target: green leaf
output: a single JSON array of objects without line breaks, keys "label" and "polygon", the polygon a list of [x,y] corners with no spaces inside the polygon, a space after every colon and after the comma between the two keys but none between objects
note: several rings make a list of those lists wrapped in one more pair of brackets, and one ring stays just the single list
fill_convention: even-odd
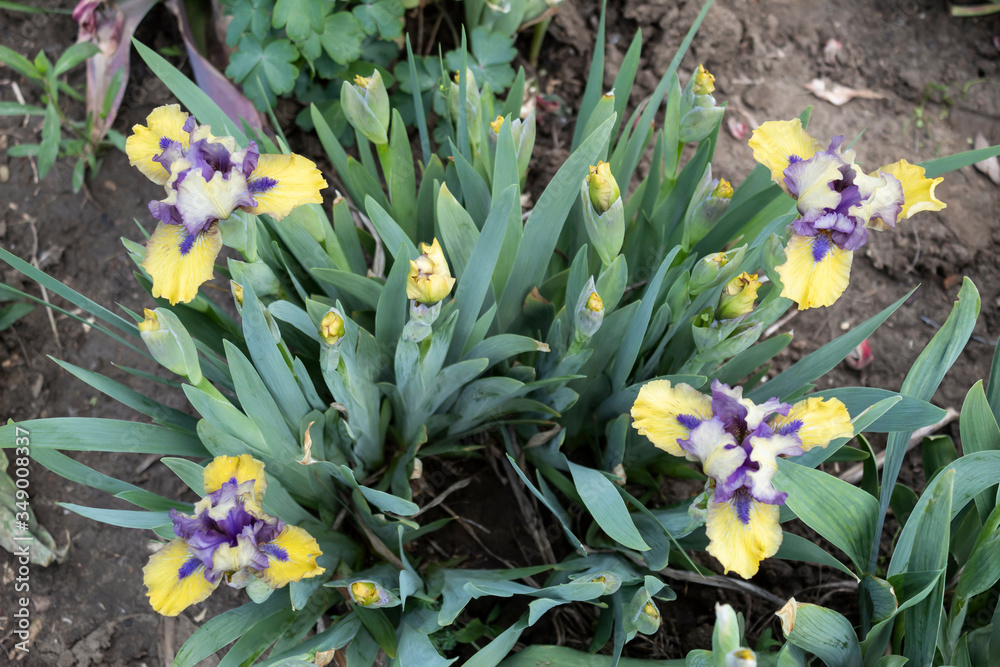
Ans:
[{"label": "green leaf", "polygon": [[42,139],[38,159],[39,178],[44,178],[53,166],[58,156],[61,133],[58,111],[53,103],[49,102],[46,108],[42,131]]},{"label": "green leaf", "polygon": [[596,163],[605,146],[613,126],[614,118],[609,118],[572,154],[559,170],[540,197],[525,225],[523,238],[517,252],[509,280],[501,298],[498,313],[502,331],[506,329],[515,319],[531,287],[540,285],[543,281],[546,270],[565,222],[573,205],[579,196],[580,184],[590,166]]},{"label": "green leaf", "polygon": [[[510,64],[518,53],[513,45],[513,40],[510,36],[490,30],[484,26],[477,26],[469,35],[471,58],[468,64],[480,87],[487,82],[493,91],[500,92],[509,87],[515,79],[515,73]],[[448,68],[453,71],[462,71],[462,52],[456,49],[447,54],[446,59]]]},{"label": "green leaf", "polygon": [[70,503],[57,503],[62,507],[82,516],[99,522],[121,527],[137,529],[153,529],[166,525],[172,525],[172,520],[166,511],[157,512],[107,509],[82,506]]},{"label": "green leaf", "polygon": [[361,47],[365,35],[360,22],[352,13],[342,11],[329,15],[325,21],[321,41],[324,49],[331,59],[341,65],[346,65],[358,59],[361,55]]},{"label": "green leaf", "polygon": [[178,652],[173,663],[173,667],[193,667],[208,657],[246,633],[248,629],[263,619],[271,616],[285,608],[289,608],[290,602],[286,591],[279,589],[262,604],[248,603],[209,619],[191,635]]},{"label": "green leaf", "polygon": [[510,626],[484,647],[476,652],[466,663],[464,667],[495,667],[508,655],[527,626],[527,616],[523,616],[517,622]]},{"label": "green leaf", "polygon": [[351,272],[325,268],[314,268],[309,271],[319,280],[326,282],[334,286],[343,293],[354,297],[374,310],[383,291],[383,286],[373,279]]},{"label": "green leaf", "polygon": [[2,62],[20,74],[30,79],[41,80],[45,77],[42,74],[28,59],[7,47],[0,44],[0,62]]},{"label": "green leaf", "polygon": [[0,446],[13,447],[15,427],[31,431],[33,448],[49,448],[70,451],[95,451],[155,454],[181,456],[205,457],[209,454],[196,436],[187,432],[144,423],[104,419],[82,418],[51,418],[13,423],[0,426]]},{"label": "green leaf", "polygon": [[156,52],[133,38],[132,42],[137,51],[156,76],[161,80],[187,110],[195,116],[199,123],[210,125],[215,136],[232,136],[241,144],[246,144],[247,136],[240,127],[225,114],[210,96]]},{"label": "green leaf", "polygon": [[842,563],[814,543],[794,533],[784,532],[781,545],[774,557],[779,559],[800,562],[809,562],[834,568],[854,579],[859,580],[856,575]]},{"label": "green leaf", "polygon": [[26,303],[16,303],[0,308],[0,332],[4,331],[14,324],[18,320],[34,310],[36,306]]},{"label": "green leaf", "polygon": [[650,548],[643,540],[630,515],[624,501],[612,482],[601,472],[569,462],[570,471],[577,491],[593,518],[609,537],[626,547],[640,551],[646,551]]},{"label": "green leaf", "polygon": [[407,311],[406,282],[410,266],[405,256],[406,250],[403,243],[396,247],[398,257],[394,262],[379,300],[375,318],[376,340],[380,349],[390,353],[394,350],[403,330]]},{"label": "green leaf", "polygon": [[379,236],[382,240],[385,250],[391,254],[395,261],[400,261],[408,264],[408,260],[415,259],[421,254],[417,249],[413,242],[396,222],[375,199],[369,196],[365,200],[365,208]]},{"label": "green leaf", "polygon": [[364,626],[382,649],[390,658],[395,658],[397,650],[397,640],[395,630],[392,624],[381,609],[373,609],[356,606],[355,611]]},{"label": "green leaf", "polygon": [[509,217],[513,208],[518,189],[516,186],[508,186],[492,208],[472,249],[467,262],[477,269],[459,282],[455,294],[456,303],[459,313],[447,361],[453,361],[461,355],[470,340],[470,335],[490,289],[491,281],[500,253]]},{"label": "green leaf", "polygon": [[862,655],[860,646],[851,623],[841,614],[821,606],[807,603],[798,603],[795,610],[794,627],[787,636],[788,641],[813,654],[829,667],[857,667],[862,664]]},{"label": "green leaf", "polygon": [[1000,144],[988,147],[959,153],[930,160],[919,164],[926,169],[925,176],[930,179],[941,175],[979,162],[1000,155]]},{"label": "green leaf", "polygon": [[445,659],[439,654],[428,635],[415,628],[408,623],[404,621],[401,627],[398,648],[398,665],[411,665],[423,667],[445,667],[455,662],[459,658]]},{"label": "green leaf", "polygon": [[651,660],[632,658],[621,658],[616,660],[613,656],[605,655],[595,655],[562,646],[536,644],[528,647],[503,661],[500,667],[537,667],[543,665],[547,667],[684,667],[686,663],[684,659],[665,660]]},{"label": "green leaf", "polygon": [[99,373],[89,371],[53,357],[48,357],[60,366],[92,387],[123,404],[154,419],[156,422],[176,426],[193,432],[197,424],[197,419],[174,408],[165,405]]},{"label": "green leaf", "polygon": [[887,412],[872,423],[865,427],[865,431],[877,433],[899,431],[909,431],[931,425],[941,420],[946,414],[945,410],[924,401],[908,396],[901,396],[895,392],[871,387],[843,387],[820,391],[808,394],[809,397],[817,397],[826,399],[835,398],[843,402],[852,417],[856,417],[870,407],[880,401],[898,396],[902,399]]},{"label": "green leaf", "polygon": [[292,91],[299,69],[292,64],[299,58],[299,52],[292,43],[284,39],[275,40],[264,46],[252,35],[244,34],[240,41],[236,52],[232,54],[229,64],[226,69],[226,75],[238,83],[243,83],[245,94],[257,103],[258,107],[273,107],[276,103],[276,96]]},{"label": "green leaf", "polygon": [[734,385],[740,380],[748,375],[782,351],[792,341],[792,334],[786,333],[765,340],[754,345],[738,355],[719,368],[714,377],[725,384]]},{"label": "green leaf", "polygon": [[[859,571],[863,570],[878,510],[878,504],[871,495],[856,487],[826,473],[806,467],[784,459],[778,459],[778,470],[774,477],[774,488],[789,494],[785,503],[793,513],[818,533],[846,553]],[[838,500],[834,506],[830,501],[831,497]]]},{"label": "green leaf", "polygon": [[390,41],[398,39],[402,36],[404,8],[400,0],[377,0],[373,2],[369,0],[363,0],[352,9],[353,14],[358,20],[365,33],[372,35],[378,34],[383,40]]},{"label": "green leaf", "polygon": [[[969,279],[965,278],[956,303],[944,325],[934,336],[915,361],[903,382],[900,393],[925,401],[929,401],[945,375],[966,345],[979,314],[981,302],[978,291]],[[910,436],[909,432],[896,432],[889,437],[886,449],[880,501],[880,512],[873,536],[872,549],[869,559],[869,571],[873,570],[878,557],[878,546],[890,498],[901,468]]]},{"label": "green leaf", "polygon": [[[994,450],[1000,450],[1000,430],[987,399],[981,379],[969,391],[963,404],[960,416],[960,431],[964,453]],[[994,507],[996,495],[988,490],[976,496],[976,502],[980,519],[984,522]]]},{"label": "green leaf", "polygon": [[14,102],[0,102],[0,116],[18,116],[25,115],[38,116],[46,114],[46,110],[40,107],[29,105],[21,104]]},{"label": "green leaf", "polygon": [[272,21],[273,27],[279,29],[284,27],[288,36],[294,41],[303,41],[308,38],[311,32],[319,32],[324,29],[323,4],[314,0],[277,0],[274,7]]},{"label": "green leaf", "polygon": [[555,515],[572,546],[581,554],[587,553],[581,541],[573,534],[571,521],[568,514],[559,504],[554,495],[550,497],[546,493],[543,478],[539,475],[539,480],[542,486],[541,491],[534,486],[509,454],[506,455],[510,464],[532,494]]},{"label": "green leaf", "polygon": [[832,369],[873,332],[914,293],[912,289],[908,294],[848,333],[837,338],[800,360],[771,380],[749,393],[746,398],[759,402],[773,396],[781,398],[795,393]]},{"label": "green leaf", "polygon": [[[442,184],[437,199],[437,220],[443,244],[448,255],[454,276],[461,281],[473,249],[479,237],[479,230],[470,215],[451,193],[446,184]],[[481,269],[477,265],[474,272],[479,273]]]},{"label": "green leaf", "polygon": [[72,69],[92,56],[100,52],[100,48],[96,45],[90,42],[79,42],[74,44],[64,51],[57,61],[54,67],[55,76],[58,76]]}]

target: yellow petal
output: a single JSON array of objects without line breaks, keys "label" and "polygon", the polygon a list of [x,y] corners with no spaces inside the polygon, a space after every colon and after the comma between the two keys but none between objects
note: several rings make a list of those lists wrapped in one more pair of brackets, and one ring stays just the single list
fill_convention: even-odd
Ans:
[{"label": "yellow petal", "polygon": [[679,446],[677,440],[689,438],[691,429],[678,421],[678,416],[685,415],[704,420],[712,418],[711,398],[699,392],[689,385],[682,383],[672,386],[669,380],[654,380],[642,386],[631,410],[633,421],[632,425],[640,435],[644,435],[657,447],[675,456],[682,456],[694,459]]},{"label": "yellow petal", "polygon": [[802,128],[801,120],[797,118],[789,121],[767,121],[754,130],[748,145],[753,149],[753,158],[771,171],[772,180],[785,188],[783,171],[788,167],[790,156],[796,156],[804,160],[811,158],[816,152],[822,149],[822,145]]},{"label": "yellow petal", "polygon": [[188,134],[182,130],[189,114],[181,110],[178,104],[157,107],[146,118],[147,125],[133,125],[133,134],[126,139],[126,152],[131,165],[136,167],[153,182],[162,185],[168,180],[169,172],[161,165],[152,159],[164,151],[160,141],[164,139],[181,142],[186,149],[189,145]]},{"label": "yellow petal", "polygon": [[248,179],[250,190],[257,203],[256,207],[247,209],[250,213],[270,215],[277,220],[284,218],[297,206],[310,203],[321,204],[323,200],[320,192],[328,185],[313,162],[297,154],[285,155],[266,154],[260,156],[257,166]]},{"label": "yellow petal", "polygon": [[760,562],[776,553],[782,541],[782,533],[779,523],[779,506],[760,503],[744,496],[744,502],[748,504],[745,523],[740,518],[737,511],[740,495],[735,495],[732,500],[722,503],[709,502],[706,524],[706,532],[710,542],[707,551],[721,562],[726,572],[734,571],[746,580],[757,574]]},{"label": "yellow petal", "polygon": [[179,302],[189,302],[195,298],[201,284],[212,279],[215,260],[221,250],[221,236],[216,225],[212,225],[204,232],[197,235],[186,252],[182,254],[182,245],[187,241],[188,233],[184,225],[171,225],[159,223],[148,241],[143,266],[153,280],[152,296],[165,298],[173,305]]},{"label": "yellow petal", "polygon": [[272,588],[280,588],[293,581],[321,575],[325,570],[316,564],[316,558],[322,553],[316,540],[303,529],[299,527],[286,525],[274,540],[269,543],[258,545],[261,551],[267,554],[269,562],[268,567],[258,575],[262,579]]},{"label": "yellow petal", "polygon": [[209,494],[220,489],[225,482],[234,481],[239,485],[250,480],[254,480],[254,500],[259,505],[266,489],[267,484],[264,472],[265,464],[255,459],[249,454],[243,454],[239,456],[217,456],[205,467],[203,475],[204,493]]},{"label": "yellow petal", "polygon": [[219,582],[209,583],[204,576],[205,566],[189,552],[187,544],[183,539],[177,538],[151,556],[149,562],[143,569],[143,578],[151,605],[156,612],[166,616],[175,616],[188,607],[204,600],[215,590]]},{"label": "yellow petal", "polygon": [[[804,452],[815,447],[827,447],[833,439],[854,436],[854,431],[847,408],[840,400],[833,398],[825,400],[817,397],[811,397],[798,402],[793,405],[786,416],[776,415],[770,423],[775,432],[784,427],[798,436],[802,443],[801,447]],[[792,430],[796,425],[798,421],[798,428]]]},{"label": "yellow petal", "polygon": [[[821,233],[811,237],[793,234],[785,249],[786,262],[776,268],[783,285],[781,296],[791,299],[797,303],[800,310],[816,307],[832,305],[846,289],[849,281],[853,252],[841,249],[835,245],[827,234]],[[815,253],[821,254],[822,258],[818,263],[815,259]]]},{"label": "yellow petal", "polygon": [[932,179],[925,177],[925,169],[901,159],[897,162],[883,167],[880,170],[896,177],[902,184],[904,195],[904,203],[900,217],[907,220],[911,215],[923,211],[938,211],[946,207],[945,203],[936,198],[934,192],[937,185],[943,181],[943,177]]}]

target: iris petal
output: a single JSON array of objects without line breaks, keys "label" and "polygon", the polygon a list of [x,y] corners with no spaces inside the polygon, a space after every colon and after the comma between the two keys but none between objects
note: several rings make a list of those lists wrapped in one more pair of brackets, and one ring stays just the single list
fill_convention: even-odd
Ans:
[{"label": "iris petal", "polygon": [[284,218],[296,207],[303,204],[322,204],[321,190],[328,186],[322,175],[313,162],[297,154],[289,155],[261,155],[255,168],[248,179],[249,188],[257,204],[244,208],[251,213],[269,215],[277,220]]},{"label": "iris petal", "polygon": [[166,298],[173,305],[179,302],[189,302],[196,297],[201,284],[212,279],[215,260],[221,250],[221,236],[216,226],[212,225],[203,233],[191,237],[183,225],[171,225],[159,223],[146,245],[146,255],[143,266],[153,280],[152,296]]},{"label": "iris petal", "polygon": [[925,177],[925,169],[920,166],[911,164],[902,159],[897,162],[883,167],[879,170],[895,177],[901,182],[904,196],[904,201],[900,217],[907,220],[913,214],[923,211],[938,211],[946,207],[946,204],[937,198],[934,193],[936,186],[943,181],[942,177],[931,179]]},{"label": "iris petal", "polygon": [[748,580],[758,572],[760,562],[776,553],[782,541],[782,533],[779,523],[779,507],[758,502],[744,493],[737,493],[727,502],[718,503],[709,500],[706,524],[706,532],[710,542],[707,550],[721,562],[726,572],[733,571]]},{"label": "iris petal", "polygon": [[249,453],[238,456],[217,456],[205,467],[203,475],[204,493],[210,494],[222,488],[224,483],[235,480],[237,486],[249,481],[254,481],[253,492],[255,502],[260,505],[268,483],[264,473],[265,463],[255,459]]},{"label": "iris petal", "polygon": [[689,385],[681,383],[674,386],[668,380],[654,380],[643,385],[631,410],[633,425],[640,435],[644,435],[657,447],[675,456],[686,456],[678,441],[689,437],[692,428],[702,421],[712,417],[711,399]]},{"label": "iris petal", "polygon": [[788,167],[793,157],[805,161],[822,149],[822,145],[804,130],[800,120],[797,118],[789,121],[767,121],[754,130],[748,145],[753,149],[753,158],[771,171],[772,180],[787,191],[787,187],[784,183],[784,172]]},{"label": "iris petal", "polygon": [[316,540],[306,531],[299,527],[286,525],[280,533],[269,543],[259,545],[260,550],[267,555],[268,565],[259,576],[272,588],[279,588],[293,581],[321,575],[325,570],[316,564],[316,559],[322,552]]},{"label": "iris petal", "polygon": [[785,248],[786,262],[776,268],[783,285],[781,296],[791,299],[797,303],[800,310],[816,307],[832,305],[846,289],[849,281],[853,252],[841,249],[832,242],[828,234],[821,233],[814,236],[804,236],[794,233]]},{"label": "iris petal", "polygon": [[170,174],[164,167],[153,159],[167,148],[171,141],[180,142],[186,149],[189,144],[189,136],[183,129],[188,114],[180,109],[180,105],[166,105],[154,109],[147,117],[145,125],[133,125],[133,134],[126,139],[126,152],[131,165],[136,167],[153,182],[162,185],[167,182]]},{"label": "iris petal", "polygon": [[831,184],[842,179],[840,168],[844,163],[837,155],[822,151],[809,159],[792,163],[783,171],[784,181],[788,188],[789,194],[797,199],[797,206],[800,213],[812,219],[819,216],[826,209],[836,209],[841,201],[841,194],[832,188]]},{"label": "iris petal", "polygon": [[175,616],[188,607],[206,599],[218,585],[218,580],[213,584],[206,579],[204,565],[192,555],[185,540],[177,538],[173,540],[150,557],[148,564],[143,569],[143,577],[150,603],[155,611],[166,616]]},{"label": "iris petal", "polygon": [[720,420],[713,418],[703,422],[692,430],[688,439],[680,441],[684,450],[698,459],[702,464],[705,474],[718,480],[726,480],[742,465],[746,458],[746,453],[738,444],[734,436],[727,432]]},{"label": "iris petal", "polygon": [[823,400],[817,397],[811,397],[795,403],[786,416],[777,416],[770,422],[776,432],[788,432],[796,434],[801,442],[801,450],[806,451],[815,447],[827,447],[833,439],[854,436],[854,430],[850,420],[850,416],[844,404],[836,398]]},{"label": "iris petal", "polygon": [[905,201],[902,184],[896,177],[890,174],[878,172],[868,175],[858,172],[855,176],[855,182],[858,187],[861,198],[860,202],[849,209],[848,214],[861,220],[868,228],[881,231],[895,227]]}]

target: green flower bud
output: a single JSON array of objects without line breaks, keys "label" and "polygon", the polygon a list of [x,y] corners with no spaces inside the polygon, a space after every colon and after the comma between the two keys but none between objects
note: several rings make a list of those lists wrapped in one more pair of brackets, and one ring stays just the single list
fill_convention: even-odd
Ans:
[{"label": "green flower bud", "polygon": [[390,108],[387,92],[379,70],[375,69],[371,77],[356,76],[353,83],[345,81],[341,89],[341,102],[343,111],[350,124],[370,141],[378,145],[382,145],[388,143],[388,132],[390,120]]},{"label": "green flower bud", "polygon": [[333,346],[340,342],[345,334],[345,327],[343,318],[336,309],[331,308],[322,318],[319,330],[320,335],[326,344]]},{"label": "green flower bud", "polygon": [[692,197],[683,222],[683,247],[688,250],[708,234],[711,229],[721,218],[728,208],[732,198],[733,191],[729,182],[724,179],[713,179],[711,165],[709,165],[704,174]]},{"label": "green flower bud", "polygon": [[745,647],[741,647],[728,652],[725,657],[724,667],[757,667],[758,663],[755,653],[750,649]]},{"label": "green flower bud", "polygon": [[[467,68],[466,77],[466,119],[469,138],[472,145],[478,147],[480,136],[479,116],[481,104],[481,94],[474,75],[472,71]],[[460,80],[460,74],[456,72],[449,86],[448,95],[448,106],[452,121],[457,126],[459,116]]]},{"label": "green flower bud", "polygon": [[738,618],[733,608],[729,604],[721,605],[717,603],[715,607],[716,615],[716,621],[713,633],[713,647],[718,647],[721,652],[729,653],[740,648],[740,632]]},{"label": "green flower bud", "polygon": [[614,202],[620,198],[620,190],[607,162],[599,161],[596,166],[591,166],[589,174],[586,179],[590,201],[596,213],[600,215],[608,211]]},{"label": "green flower bud", "polygon": [[610,266],[619,253],[624,240],[625,216],[624,205],[618,185],[610,171],[610,165],[599,161],[598,165],[590,167],[590,174],[585,178],[581,188],[581,194],[585,224],[589,238],[605,266]]},{"label": "green flower bud", "polygon": [[757,274],[749,274],[745,272],[729,281],[722,291],[716,312],[717,320],[728,320],[737,318],[747,314],[753,310],[754,304],[760,284]]},{"label": "green flower bud", "polygon": [[706,289],[716,281],[722,268],[739,256],[741,258],[745,251],[746,246],[725,252],[720,252],[705,256],[693,267],[689,284],[689,292],[692,297],[696,296]]},{"label": "green flower bud", "polygon": [[631,620],[635,630],[642,634],[649,635],[655,634],[661,625],[662,620],[658,608],[649,595],[643,588],[638,590],[629,608],[637,608],[637,612],[634,613]]},{"label": "green flower bud", "polygon": [[588,579],[588,583],[600,583],[605,586],[604,595],[610,595],[616,592],[620,587],[622,583],[622,578],[618,575],[609,571],[604,571],[593,575]]},{"label": "green flower bud", "polygon": [[717,105],[713,95],[715,78],[700,64],[698,69],[689,81],[682,94],[680,109],[679,139],[685,143],[701,141],[710,135],[721,121],[724,112],[723,108]]},{"label": "green flower bud", "polygon": [[145,320],[138,325],[141,337],[153,358],[168,370],[185,377],[193,384],[199,384],[202,378],[196,347],[190,335],[174,313],[166,309],[159,308],[155,310],[145,309]]},{"label": "green flower bud", "polygon": [[360,580],[352,582],[349,586],[350,594],[354,602],[360,606],[367,607],[383,607],[391,604],[394,600],[394,596],[379,584],[370,580]]},{"label": "green flower bud", "polygon": [[599,329],[604,319],[604,303],[596,291],[594,278],[590,277],[580,296],[575,313],[575,320],[577,332],[584,338],[591,338]]}]

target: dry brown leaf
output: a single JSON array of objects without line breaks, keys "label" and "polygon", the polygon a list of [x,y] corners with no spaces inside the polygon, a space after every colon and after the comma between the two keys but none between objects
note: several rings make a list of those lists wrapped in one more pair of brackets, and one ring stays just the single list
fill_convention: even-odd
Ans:
[{"label": "dry brown leaf", "polygon": [[[982,161],[975,163],[975,167],[989,178],[995,185],[1000,185],[1000,160],[994,156]],[[977,133],[974,143],[974,148],[977,150],[990,147],[989,142],[982,133]]]},{"label": "dry brown leaf", "polygon": [[837,106],[842,106],[854,98],[871,99],[885,99],[886,96],[882,93],[868,89],[853,89],[836,83],[828,85],[823,79],[814,79],[803,86],[817,97]]}]

